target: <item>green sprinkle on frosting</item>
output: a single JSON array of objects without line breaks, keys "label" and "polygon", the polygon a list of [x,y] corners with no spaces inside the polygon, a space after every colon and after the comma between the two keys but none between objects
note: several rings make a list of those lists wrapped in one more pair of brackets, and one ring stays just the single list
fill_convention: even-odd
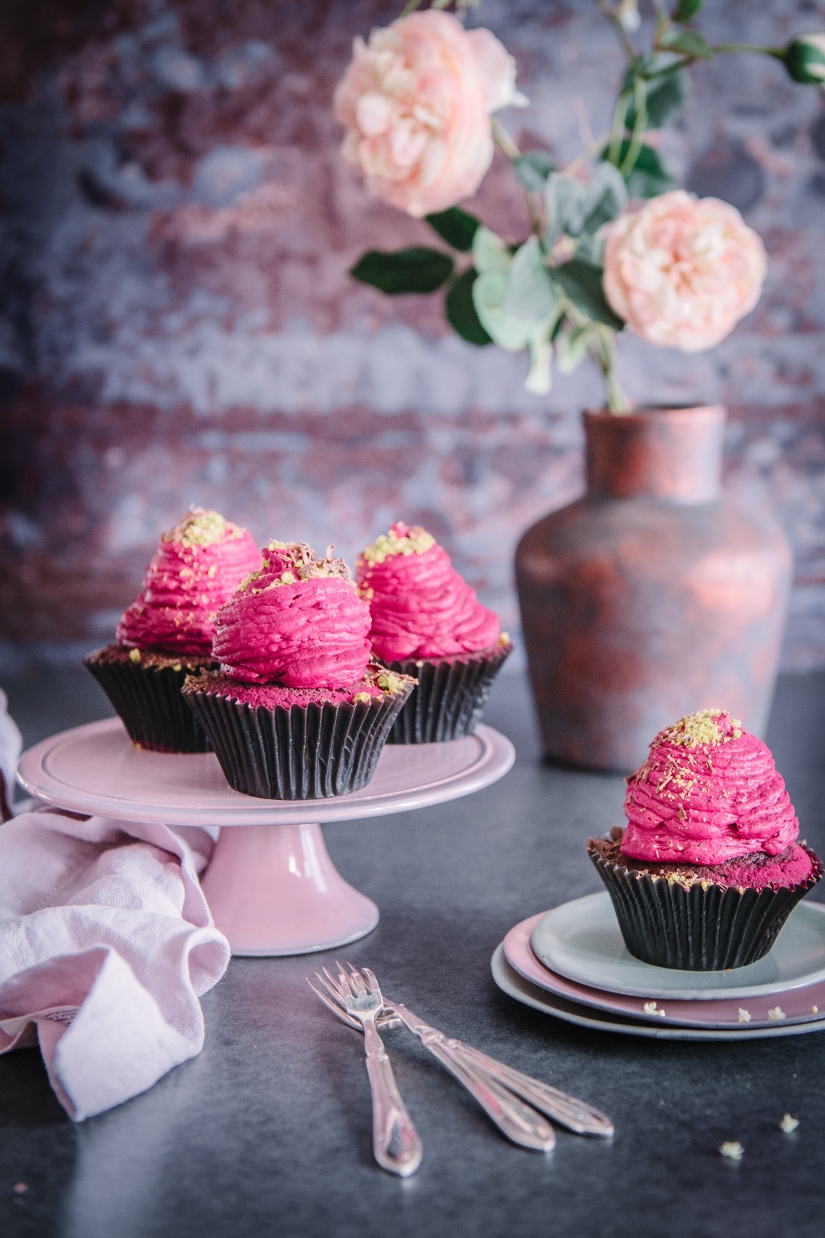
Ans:
[{"label": "green sprinkle on frosting", "polygon": [[198,546],[204,547],[225,540],[239,537],[243,531],[229,522],[218,512],[193,506],[176,526],[162,535],[162,541],[175,542],[190,548]]},{"label": "green sprinkle on frosting", "polygon": [[741,737],[741,722],[734,718],[730,719],[733,730],[728,734],[720,728],[719,720],[725,717],[725,711],[718,709],[705,709],[684,717],[672,726],[664,729],[654,743],[666,742],[690,748],[695,748],[701,745],[717,745]]},{"label": "green sprinkle on frosting", "polygon": [[427,552],[435,543],[435,538],[418,525],[408,528],[400,523],[390,528],[389,533],[379,535],[374,543],[366,547],[360,557],[369,564],[377,564],[394,555],[408,555]]}]

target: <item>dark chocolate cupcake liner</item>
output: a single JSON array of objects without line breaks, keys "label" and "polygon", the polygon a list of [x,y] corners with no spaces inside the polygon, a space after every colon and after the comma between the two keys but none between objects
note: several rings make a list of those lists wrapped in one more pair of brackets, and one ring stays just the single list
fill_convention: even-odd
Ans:
[{"label": "dark chocolate cupcake liner", "polygon": [[393,725],[387,742],[391,744],[411,744],[449,741],[472,734],[480,720],[493,681],[513,647],[509,645],[490,655],[469,654],[460,660],[408,659],[385,663],[390,670],[412,676],[418,680],[418,684]]},{"label": "dark chocolate cupcake liner", "polygon": [[809,879],[793,887],[741,888],[699,883],[686,887],[665,877],[655,878],[604,859],[592,850],[587,850],[611,897],[625,944],[633,956],[658,967],[694,971],[714,971],[742,967],[761,959],[769,952],[793,908],[822,877],[823,866],[816,854],[805,848],[815,867]]},{"label": "dark chocolate cupcake liner", "polygon": [[[137,746],[152,751],[172,753],[198,753],[211,751],[209,739],[195,716],[183,700],[181,690],[188,674],[194,673],[197,666],[181,667],[180,671],[170,667],[156,668],[127,660],[113,661],[100,659],[100,650],[82,659],[84,664],[101,686],[123,722],[130,739]],[[215,664],[206,662],[204,669]]]},{"label": "dark chocolate cupcake liner", "polygon": [[372,777],[392,724],[411,690],[411,684],[394,696],[347,704],[318,703],[269,708],[242,703],[230,697],[186,687],[181,696],[206,731],[228,783],[239,792],[262,798],[289,800],[312,800],[342,795],[365,787]]}]

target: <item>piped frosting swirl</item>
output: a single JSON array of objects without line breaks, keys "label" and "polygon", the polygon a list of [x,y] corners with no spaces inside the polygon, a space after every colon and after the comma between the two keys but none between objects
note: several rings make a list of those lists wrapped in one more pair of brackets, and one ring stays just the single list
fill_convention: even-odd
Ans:
[{"label": "piped frosting swirl", "polygon": [[357,592],[344,560],[332,557],[330,548],[321,560],[307,544],[272,541],[264,551],[260,568],[244,580],[236,595],[219,611],[213,652],[225,676],[249,684],[279,684],[289,688],[343,688],[363,678],[370,657],[368,608]]},{"label": "piped frosting swirl", "polygon": [[777,772],[770,749],[725,711],[710,708],[688,716],[659,733],[653,741],[648,758],[628,782],[625,809],[628,824],[621,845],[623,855],[645,861],[713,865],[760,852],[777,857],[798,837],[799,825],[781,775]]},{"label": "piped frosting swirl", "polygon": [[446,551],[422,528],[396,522],[358,557],[356,574],[362,596],[368,601],[371,617],[371,640],[374,653],[385,662],[414,657],[429,658],[476,652],[494,645],[500,637],[500,624],[497,616],[479,602],[475,592],[453,567]]},{"label": "piped frosting swirl", "polygon": [[142,591],[121,617],[116,634],[118,645],[135,649],[154,649],[210,657],[215,630],[214,614],[232,595],[240,583],[260,562],[260,553],[248,531],[229,522],[217,512],[193,507],[174,528],[163,534],[145,576]]}]

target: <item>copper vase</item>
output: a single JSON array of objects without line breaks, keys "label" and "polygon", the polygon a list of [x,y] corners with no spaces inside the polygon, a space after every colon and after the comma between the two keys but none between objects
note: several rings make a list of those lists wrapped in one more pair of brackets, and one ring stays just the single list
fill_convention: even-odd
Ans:
[{"label": "copper vase", "polygon": [[686,714],[708,707],[726,708],[757,736],[764,732],[774,686],[791,577],[792,555],[777,522],[765,510],[747,510],[721,494],[721,469],[725,410],[718,406],[640,410],[626,415],[586,411],[587,491],[584,497],[540,520],[523,535],[516,552],[516,576],[529,668],[545,751],[549,758],[586,767],[627,772],[639,767],[656,732]]}]

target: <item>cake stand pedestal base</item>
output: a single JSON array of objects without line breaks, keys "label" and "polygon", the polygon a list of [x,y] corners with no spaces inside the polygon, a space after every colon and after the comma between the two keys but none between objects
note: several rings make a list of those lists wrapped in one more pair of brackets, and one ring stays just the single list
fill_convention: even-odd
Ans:
[{"label": "cake stand pedestal base", "polygon": [[329,857],[319,824],[254,825],[222,829],[202,885],[216,925],[228,938],[234,956],[282,956],[324,950],[350,943],[369,933],[380,920],[377,905],[344,881]]}]

